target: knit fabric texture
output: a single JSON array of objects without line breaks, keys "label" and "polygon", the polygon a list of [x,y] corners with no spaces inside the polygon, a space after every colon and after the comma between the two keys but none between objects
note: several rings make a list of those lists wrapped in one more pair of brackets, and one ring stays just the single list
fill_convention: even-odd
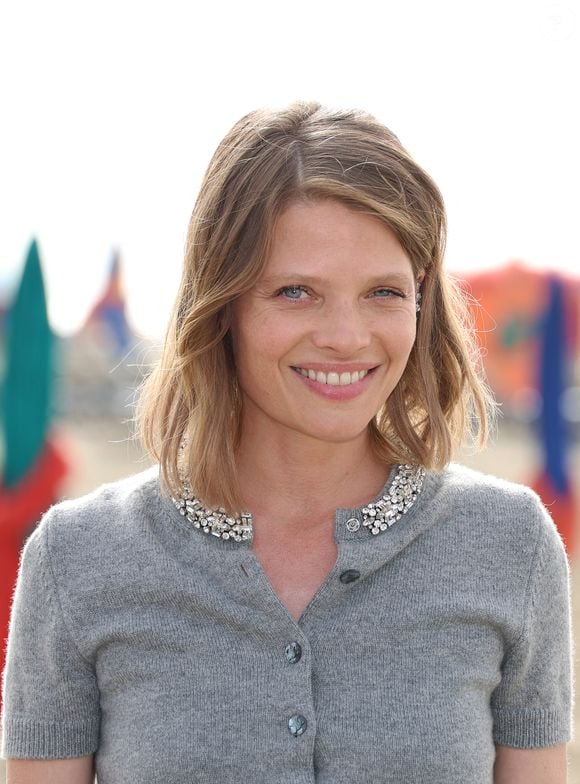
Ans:
[{"label": "knit fabric texture", "polygon": [[412,509],[388,530],[376,536],[346,521],[363,518],[361,508],[336,510],[337,563],[297,623],[275,594],[249,544],[225,541],[193,528],[160,489],[157,468],[103,488],[82,499],[60,503],[47,513],[25,547],[14,602],[4,683],[3,756],[18,758],[61,758],[95,753],[98,784],[233,784],[245,779],[257,784],[373,784],[492,784],[495,743],[527,749],[558,744],[569,738],[571,720],[569,595],[567,561],[555,524],[530,490],[453,465],[441,473],[427,472],[423,489]]}]

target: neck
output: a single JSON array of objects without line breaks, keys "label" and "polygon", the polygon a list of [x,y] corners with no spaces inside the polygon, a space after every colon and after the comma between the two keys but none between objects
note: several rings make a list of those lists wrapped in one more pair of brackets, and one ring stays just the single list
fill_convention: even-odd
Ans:
[{"label": "neck", "polygon": [[391,467],[377,459],[373,452],[366,431],[358,439],[343,443],[322,442],[294,431],[259,431],[254,427],[251,432],[243,431],[237,458],[239,479],[245,506],[256,516],[274,517],[279,520],[295,520],[297,513],[302,516],[305,508],[309,510],[309,517],[325,517],[337,508],[355,508],[371,500],[382,489]]}]

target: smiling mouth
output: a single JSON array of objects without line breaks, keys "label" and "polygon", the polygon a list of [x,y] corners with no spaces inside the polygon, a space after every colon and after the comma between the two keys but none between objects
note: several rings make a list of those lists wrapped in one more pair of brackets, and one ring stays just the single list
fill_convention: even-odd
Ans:
[{"label": "smiling mouth", "polygon": [[299,367],[293,367],[292,369],[303,376],[319,383],[334,386],[346,386],[354,384],[360,381],[368,375],[373,369],[350,372],[329,372],[327,373]]}]

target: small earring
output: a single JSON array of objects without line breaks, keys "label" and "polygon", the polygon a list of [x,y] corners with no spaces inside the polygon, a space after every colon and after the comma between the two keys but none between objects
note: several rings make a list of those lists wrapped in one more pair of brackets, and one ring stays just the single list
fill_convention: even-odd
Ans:
[{"label": "small earring", "polygon": [[416,312],[418,313],[421,309],[421,300],[422,296],[420,291],[418,290],[416,294]]}]

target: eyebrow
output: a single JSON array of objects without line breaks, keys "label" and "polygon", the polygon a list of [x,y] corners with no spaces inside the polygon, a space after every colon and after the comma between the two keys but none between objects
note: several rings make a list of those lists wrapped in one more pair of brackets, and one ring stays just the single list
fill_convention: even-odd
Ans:
[{"label": "eyebrow", "polygon": [[[299,283],[304,283],[315,286],[328,282],[328,279],[304,274],[299,272],[286,272],[279,275],[272,275],[266,276],[259,281],[259,285],[274,286],[281,286],[286,284]],[[365,284],[370,286],[390,284],[397,285],[402,287],[413,283],[414,276],[396,272],[386,272],[383,274],[374,276],[366,280]]]}]

